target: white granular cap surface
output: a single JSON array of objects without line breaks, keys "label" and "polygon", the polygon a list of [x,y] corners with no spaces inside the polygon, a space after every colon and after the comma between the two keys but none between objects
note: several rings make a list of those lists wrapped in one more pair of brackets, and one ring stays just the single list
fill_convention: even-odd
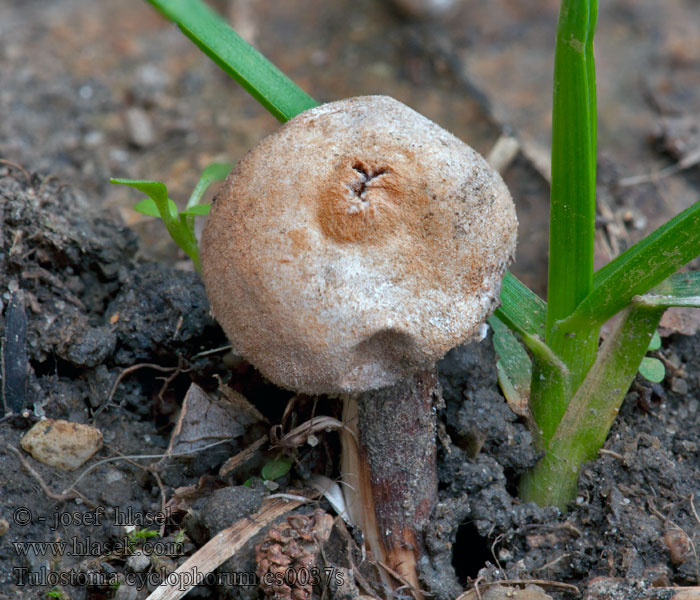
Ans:
[{"label": "white granular cap surface", "polygon": [[352,393],[391,385],[434,363],[452,347],[479,336],[481,325],[497,304],[501,278],[515,250],[517,222],[509,192],[498,174],[471,148],[429,120],[389,96],[368,96],[333,102],[301,113],[259,144],[236,166],[218,195],[204,230],[202,241],[203,276],[213,312],[237,350],[273,382],[287,388],[308,393]]}]

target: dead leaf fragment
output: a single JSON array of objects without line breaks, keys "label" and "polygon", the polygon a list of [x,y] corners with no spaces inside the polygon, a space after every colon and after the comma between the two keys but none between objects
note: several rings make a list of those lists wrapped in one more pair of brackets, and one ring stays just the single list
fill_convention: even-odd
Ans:
[{"label": "dead leaf fragment", "polygon": [[194,501],[198,498],[208,496],[214,491],[223,487],[227,487],[226,483],[220,479],[211,475],[206,474],[201,476],[196,485],[184,486],[175,489],[173,495],[167,503],[165,507],[167,512],[186,512]]},{"label": "dead leaf fragment", "polygon": [[193,383],[185,396],[176,426],[172,433],[167,455],[191,452],[217,441],[240,436],[244,433],[244,428],[239,421],[239,414],[235,407],[227,402],[212,400],[202,388]]},{"label": "dead leaf fragment", "polygon": [[666,310],[661,319],[659,330],[660,337],[667,337],[675,333],[679,333],[683,335],[695,335],[700,329],[700,310],[696,308],[678,307],[673,307]]}]

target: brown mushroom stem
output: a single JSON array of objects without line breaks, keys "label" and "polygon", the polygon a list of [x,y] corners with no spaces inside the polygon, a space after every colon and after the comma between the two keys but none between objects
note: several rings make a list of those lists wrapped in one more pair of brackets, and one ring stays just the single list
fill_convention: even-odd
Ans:
[{"label": "brown mushroom stem", "polygon": [[[367,547],[376,559],[397,573],[419,593],[417,562],[422,553],[423,533],[437,498],[435,397],[438,389],[437,376],[434,369],[418,373],[408,380],[389,387],[346,397],[344,404],[344,422],[347,428],[342,435],[342,468],[348,512],[353,522],[362,529]],[[393,581],[392,587],[401,587],[401,581]]]}]

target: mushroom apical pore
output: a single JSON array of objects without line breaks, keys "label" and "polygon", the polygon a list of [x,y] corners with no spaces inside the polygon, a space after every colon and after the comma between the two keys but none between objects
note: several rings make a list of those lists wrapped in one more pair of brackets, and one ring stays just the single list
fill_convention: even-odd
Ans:
[{"label": "mushroom apical pore", "polygon": [[336,101],[303,112],[266,138],[237,165],[217,197],[204,230],[201,247],[204,279],[213,312],[235,347],[270,380],[292,390],[316,394],[356,393],[393,385],[434,364],[450,349],[480,335],[482,324],[498,303],[501,278],[515,250],[517,222],[509,192],[498,174],[474,150],[432,122],[389,96],[368,96]]}]

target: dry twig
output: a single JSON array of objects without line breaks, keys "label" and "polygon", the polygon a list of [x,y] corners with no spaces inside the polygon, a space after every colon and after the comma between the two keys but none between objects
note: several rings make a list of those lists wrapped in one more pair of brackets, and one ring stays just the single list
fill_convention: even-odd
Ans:
[{"label": "dry twig", "polygon": [[6,448],[16,455],[22,466],[31,476],[35,478],[46,496],[54,500],[61,502],[65,502],[79,498],[88,506],[92,508],[96,506],[92,501],[76,490],[65,491],[60,494],[52,491],[45,482],[39,473],[29,464],[20,451],[8,444],[4,444]]},{"label": "dry twig", "polygon": [[268,436],[264,435],[251,444],[246,448],[240,452],[228,459],[220,469],[218,475],[222,477],[233,471],[240,466],[252,458],[269,440]]},{"label": "dry twig", "polygon": [[168,372],[179,369],[179,365],[175,367],[164,367],[160,365],[149,363],[141,363],[125,368],[117,377],[113,385],[107,398],[94,413],[93,418],[93,423],[101,413],[108,407],[112,400],[120,383],[124,377],[133,372],[142,368],[151,368],[163,372]]},{"label": "dry twig", "polygon": [[318,416],[311,419],[294,428],[284,435],[280,435],[282,429],[282,425],[277,425],[272,428],[270,432],[270,437],[273,447],[282,447],[291,448],[301,446],[307,443],[309,437],[319,431],[329,431],[345,429],[344,423],[330,416]]},{"label": "dry twig", "polygon": [[0,163],[11,167],[16,169],[23,173],[27,183],[31,183],[31,177],[28,171],[24,167],[17,163],[10,161],[6,159],[0,159]]}]

